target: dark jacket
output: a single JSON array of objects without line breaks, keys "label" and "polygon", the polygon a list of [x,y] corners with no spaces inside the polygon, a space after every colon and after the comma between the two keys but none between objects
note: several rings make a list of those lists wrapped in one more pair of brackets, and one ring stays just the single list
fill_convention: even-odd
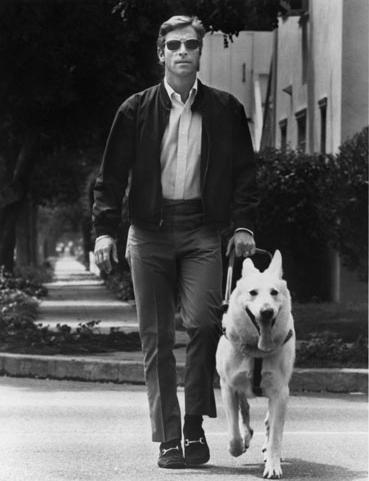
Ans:
[{"label": "dark jacket", "polygon": [[[114,237],[120,220],[122,201],[128,182],[129,172],[132,172],[129,200],[129,217],[132,224],[153,230],[161,229],[162,223],[162,197],[160,156],[161,140],[169,119],[171,103],[163,83],[129,97],[118,109],[107,142],[100,171],[97,178],[94,191],[93,221],[96,235],[109,234]],[[233,228],[242,227],[253,229],[255,210],[257,204],[254,154],[246,117],[242,104],[231,95],[199,83],[197,95],[191,109],[201,112],[202,120],[201,184],[201,192],[205,222],[222,228],[229,225]]]}]

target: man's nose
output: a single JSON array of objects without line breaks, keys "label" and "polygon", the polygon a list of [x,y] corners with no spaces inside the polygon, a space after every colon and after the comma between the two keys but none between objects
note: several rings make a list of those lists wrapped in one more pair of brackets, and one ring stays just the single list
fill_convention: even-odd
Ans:
[{"label": "man's nose", "polygon": [[182,41],[179,49],[179,53],[183,55],[183,54],[187,54],[187,50],[184,43]]}]

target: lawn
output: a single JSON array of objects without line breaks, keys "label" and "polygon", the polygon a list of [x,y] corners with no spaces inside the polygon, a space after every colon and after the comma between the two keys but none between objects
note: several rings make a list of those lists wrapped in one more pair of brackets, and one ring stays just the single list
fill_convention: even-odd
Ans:
[{"label": "lawn", "polygon": [[340,336],[343,341],[351,343],[356,341],[359,336],[368,337],[368,307],[367,303],[350,304],[326,303],[307,303],[305,304],[293,303],[293,311],[295,326],[297,340],[305,340],[313,333],[321,333],[326,331],[330,331]]}]

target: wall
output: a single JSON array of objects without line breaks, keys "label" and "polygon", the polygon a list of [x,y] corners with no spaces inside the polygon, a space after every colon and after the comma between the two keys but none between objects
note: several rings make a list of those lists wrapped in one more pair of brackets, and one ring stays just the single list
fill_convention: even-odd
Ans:
[{"label": "wall", "polygon": [[327,98],[327,135],[326,152],[337,152],[338,148],[341,143],[341,106],[342,86],[341,82],[342,60],[342,0],[311,0],[309,21],[312,27],[312,42],[311,61],[313,68],[313,111],[313,151],[320,152],[320,110],[318,104],[320,99]]},{"label": "wall", "polygon": [[224,38],[222,33],[207,34],[204,41],[199,77],[203,82],[216,88],[230,92],[244,104],[249,121],[249,126],[255,149],[259,148],[262,130],[263,108],[265,99],[273,45],[273,32],[240,32],[239,36],[234,38],[234,41],[229,43],[228,48],[224,48]]},{"label": "wall", "polygon": [[[307,90],[302,78],[302,30],[298,22],[298,17],[289,17],[288,19],[279,19],[279,27],[276,33],[276,37],[278,56],[278,61],[275,74],[276,78],[275,107],[275,131],[276,147],[280,147],[281,143],[279,122],[283,120],[287,119],[287,142],[292,149],[295,149],[297,145],[297,131],[295,113],[304,108],[307,108]],[[292,86],[292,96],[283,90]]]},{"label": "wall", "polygon": [[343,64],[342,71],[342,141],[351,137],[369,123],[368,118],[368,61],[369,51],[368,29],[369,31],[368,21],[369,9],[367,0],[344,0],[343,7],[343,51],[342,60]]}]

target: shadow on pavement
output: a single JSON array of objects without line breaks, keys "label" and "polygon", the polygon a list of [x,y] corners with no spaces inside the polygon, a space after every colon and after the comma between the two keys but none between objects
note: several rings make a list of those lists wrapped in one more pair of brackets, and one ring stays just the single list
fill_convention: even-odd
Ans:
[{"label": "shadow on pavement", "polygon": [[[333,481],[337,480],[344,481],[351,481],[363,479],[367,479],[367,471],[354,471],[341,466],[310,462],[295,458],[293,459],[287,459],[282,462],[283,475],[283,479],[293,480],[298,481],[302,480],[306,481],[310,480],[329,481]],[[186,469],[186,478],[190,476],[207,475],[239,476],[244,475],[246,480],[248,475],[252,475],[258,478],[263,479],[264,464],[253,464],[230,467],[231,466],[207,465],[194,469]],[[184,472],[176,471],[173,474],[183,475]]]}]

